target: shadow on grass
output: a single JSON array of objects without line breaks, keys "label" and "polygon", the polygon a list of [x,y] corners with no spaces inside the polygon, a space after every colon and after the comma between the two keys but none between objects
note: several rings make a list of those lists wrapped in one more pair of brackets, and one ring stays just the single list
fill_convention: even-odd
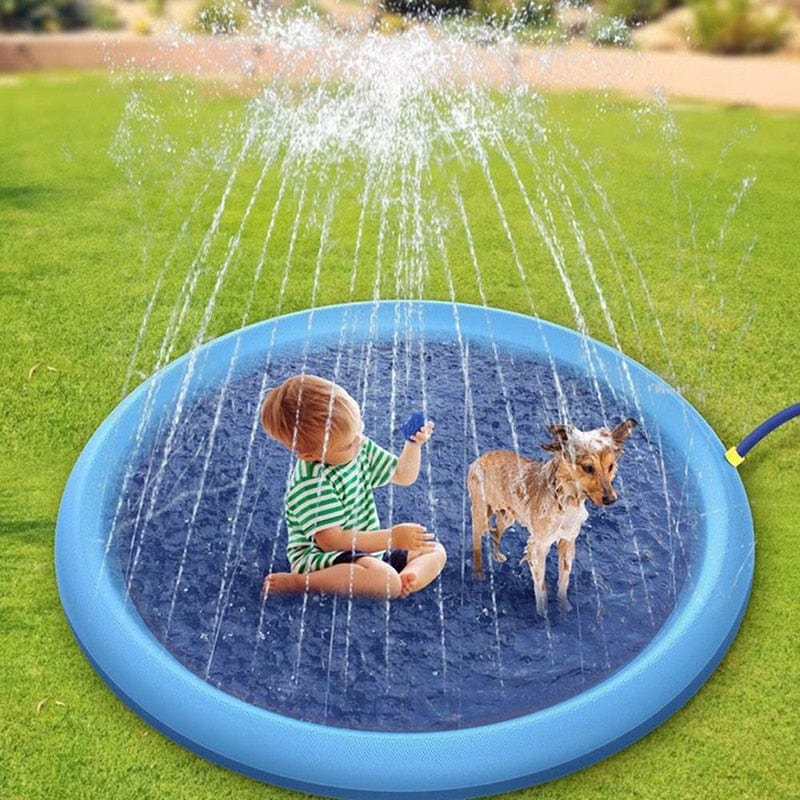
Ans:
[{"label": "shadow on grass", "polygon": [[9,521],[0,515],[0,540],[17,539],[23,541],[30,541],[43,535],[54,536],[56,524],[54,520],[29,520]]},{"label": "shadow on grass", "polygon": [[13,186],[0,186],[0,204],[7,205],[18,209],[27,210],[35,209],[45,202],[52,202],[55,197],[56,192],[53,187],[41,185]]},{"label": "shadow on grass", "polygon": [[4,489],[0,493],[0,541],[7,542],[11,540],[30,542],[36,540],[40,540],[42,536],[53,537],[55,532],[56,520],[47,518],[31,519],[24,519],[25,504],[24,495]]}]

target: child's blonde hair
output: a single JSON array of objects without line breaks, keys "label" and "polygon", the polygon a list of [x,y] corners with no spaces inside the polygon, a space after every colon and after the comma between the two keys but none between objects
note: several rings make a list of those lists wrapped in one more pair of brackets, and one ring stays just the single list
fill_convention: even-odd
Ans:
[{"label": "child's blonde hair", "polygon": [[335,436],[359,428],[361,418],[359,406],[346,390],[331,381],[312,375],[297,375],[291,377],[267,394],[261,407],[261,423],[267,433],[288,448],[299,454],[323,452],[327,436]]}]

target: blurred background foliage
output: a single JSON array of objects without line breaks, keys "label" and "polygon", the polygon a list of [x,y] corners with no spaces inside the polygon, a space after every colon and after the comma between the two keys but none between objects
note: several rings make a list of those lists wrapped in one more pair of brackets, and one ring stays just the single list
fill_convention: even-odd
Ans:
[{"label": "blurred background foliage", "polygon": [[[583,0],[195,0],[180,0],[181,6],[191,6],[190,18],[182,20],[181,27],[196,33],[222,36],[243,34],[258,28],[252,22],[268,12],[313,14],[322,20],[332,17],[338,9],[347,8],[367,19],[374,28],[386,34],[401,33],[413,24],[427,24],[434,20],[474,28],[476,41],[487,45],[496,36],[512,35],[527,43],[562,43],[577,37],[595,44],[624,47],[638,46],[638,32],[664,23],[681,15],[680,47],[727,55],[775,52],[783,48],[792,37],[800,44],[800,0],[597,0],[593,4]],[[154,20],[164,16],[178,0],[0,0],[0,32],[68,32],[83,29],[116,30],[124,27],[138,34],[150,34],[155,30]]]}]

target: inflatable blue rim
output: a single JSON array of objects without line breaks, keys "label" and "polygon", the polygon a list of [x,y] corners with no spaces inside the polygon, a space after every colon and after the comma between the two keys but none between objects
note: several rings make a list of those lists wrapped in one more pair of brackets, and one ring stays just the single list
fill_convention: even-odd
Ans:
[{"label": "inflatable blue rim", "polygon": [[[262,781],[315,794],[349,798],[466,798],[513,790],[552,779],[600,760],[640,738],[681,707],[712,673],[731,643],[746,608],[753,575],[754,541],[749,505],[737,472],[725,461],[723,445],[702,417],[677,393],[652,372],[614,350],[561,327],[519,314],[476,306],[428,301],[384,301],[323,307],[268,320],[221,337],[174,362],[128,396],[99,427],[79,457],[66,486],[58,516],[55,549],[57,581],[65,614],[85,655],[112,690],[130,707],[165,735],[210,760]],[[172,409],[188,369],[190,392],[220,383],[234,353],[241,369],[263,365],[268,346],[278,355],[282,343],[337,342],[343,328],[385,337],[404,319],[431,340],[455,340],[457,334],[541,354],[586,371],[587,354],[611,386],[635,388],[648,426],[657,425],[663,440],[690,448],[689,469],[700,496],[701,520],[697,558],[673,612],[651,642],[625,666],[585,692],[543,710],[497,724],[433,733],[365,732],[301,722],[240,701],[197,678],[162,647],[125,597],[118,569],[107,566],[106,497],[118,479],[133,442],[149,389],[155,420],[166,409]]]}]

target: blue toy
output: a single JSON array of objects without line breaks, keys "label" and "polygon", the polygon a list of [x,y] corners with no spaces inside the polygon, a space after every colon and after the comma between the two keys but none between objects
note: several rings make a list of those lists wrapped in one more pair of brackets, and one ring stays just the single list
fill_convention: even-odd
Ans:
[{"label": "blue toy", "polygon": [[413,437],[418,431],[424,427],[425,423],[425,416],[420,412],[414,412],[404,424],[401,429],[404,436],[407,441],[413,441]]}]

